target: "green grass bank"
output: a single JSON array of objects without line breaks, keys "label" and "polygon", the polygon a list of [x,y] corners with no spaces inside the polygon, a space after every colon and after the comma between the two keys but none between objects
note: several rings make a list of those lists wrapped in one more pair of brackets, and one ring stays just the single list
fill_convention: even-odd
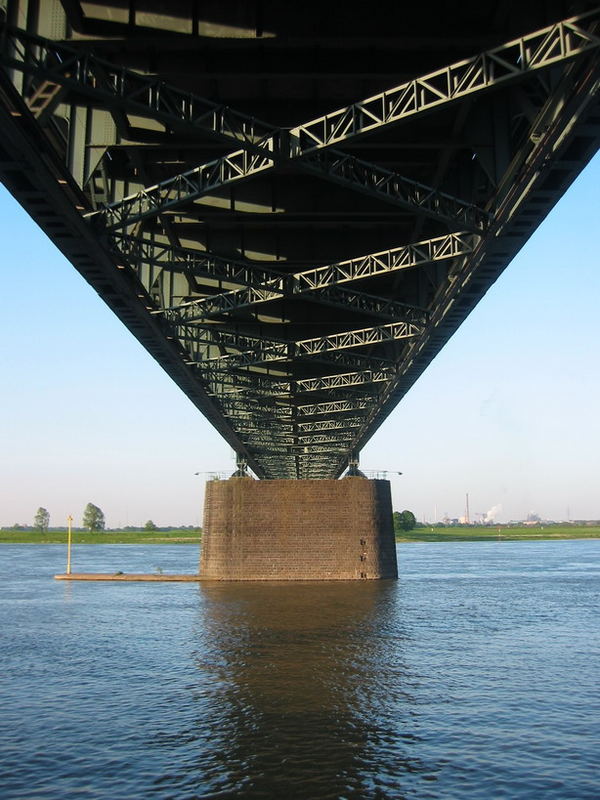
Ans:
[{"label": "green grass bank", "polygon": [[578,539],[600,539],[600,526],[547,525],[549,526],[521,526],[449,527],[445,528],[429,527],[417,528],[408,532],[397,533],[396,540],[400,542],[440,542],[463,541],[532,541]]},{"label": "green grass bank", "polygon": [[[73,545],[92,544],[186,544],[200,543],[201,534],[188,530],[154,531],[145,532],[139,531],[111,531],[99,532],[73,531],[72,538]],[[0,529],[0,543],[29,544],[66,544],[67,538],[67,531],[50,531],[43,533],[36,531],[17,531]]]},{"label": "green grass bank", "polygon": [[[458,527],[438,528],[423,527],[407,532],[398,533],[395,538],[399,542],[442,542],[465,541],[532,541],[570,539],[600,539],[600,526],[555,526],[523,527],[505,527]],[[92,544],[192,544],[201,542],[201,534],[189,530],[153,531],[149,532],[135,531],[110,531],[89,533],[91,532],[73,531],[73,545]],[[67,533],[63,531],[41,533],[36,531],[17,531],[0,529],[0,543],[27,544],[66,544]]]}]

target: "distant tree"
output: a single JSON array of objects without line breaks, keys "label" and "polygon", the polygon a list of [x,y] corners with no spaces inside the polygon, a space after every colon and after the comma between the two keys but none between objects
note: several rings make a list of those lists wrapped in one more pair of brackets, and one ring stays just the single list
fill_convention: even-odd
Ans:
[{"label": "distant tree", "polygon": [[104,515],[100,508],[91,503],[88,503],[83,514],[83,527],[91,531],[100,531],[105,529],[105,520]]},{"label": "distant tree", "polygon": [[401,529],[405,531],[409,531],[415,528],[416,522],[416,517],[411,511],[407,510],[403,510],[399,515],[399,521]]},{"label": "distant tree", "polygon": [[41,533],[47,532],[49,526],[50,516],[49,512],[43,507],[39,507],[35,515],[34,519],[34,523],[35,527],[39,529]]},{"label": "distant tree", "polygon": [[145,523],[144,530],[149,531],[155,531],[157,530],[157,526],[155,524],[152,520],[149,520]]}]

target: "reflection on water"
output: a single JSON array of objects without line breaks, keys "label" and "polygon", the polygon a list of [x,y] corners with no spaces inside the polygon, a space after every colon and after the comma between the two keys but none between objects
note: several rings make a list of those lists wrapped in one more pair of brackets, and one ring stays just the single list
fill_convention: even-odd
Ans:
[{"label": "reflection on water", "polygon": [[[369,796],[377,780],[385,784],[385,775],[374,777],[366,767],[380,746],[381,719],[389,703],[386,681],[380,680],[391,650],[394,654],[394,673],[402,682],[402,630],[394,623],[397,599],[396,584],[387,582],[340,583],[324,584],[281,585],[203,584],[200,590],[205,601],[195,657],[201,681],[212,682],[208,715],[221,760],[231,782],[244,790],[244,796],[268,797],[274,790],[303,792],[315,797]],[[406,768],[414,768],[413,759],[402,759],[402,732],[397,730],[395,780]],[[410,687],[407,678],[399,692],[411,703]],[[197,724],[206,725],[207,709],[203,709]],[[385,735],[395,739],[391,730]]]},{"label": "reflection on water", "polygon": [[[3,800],[123,800],[132,798],[182,800],[244,798],[465,800],[598,800],[600,626],[599,542],[411,544],[400,549],[401,579],[397,582],[142,584],[57,583],[50,578],[64,564],[62,548],[1,546],[5,580],[0,582],[0,707],[0,795]],[[145,548],[107,545],[83,547],[78,559],[91,571],[118,567],[141,572],[157,560],[170,571],[186,572],[197,557],[196,547]]]}]

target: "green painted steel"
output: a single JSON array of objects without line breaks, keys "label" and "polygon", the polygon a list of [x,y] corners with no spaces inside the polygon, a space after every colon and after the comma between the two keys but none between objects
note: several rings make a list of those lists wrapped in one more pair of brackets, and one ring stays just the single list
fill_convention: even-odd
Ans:
[{"label": "green painted steel", "polygon": [[345,3],[174,3],[157,12],[155,2],[95,3],[13,0],[0,10],[0,179],[237,452],[241,471],[248,465],[263,478],[332,478],[340,475],[413,384],[597,150],[600,140],[600,5],[592,2],[558,4],[547,0],[514,8],[502,0],[472,4],[381,4],[369,18],[350,13]]}]

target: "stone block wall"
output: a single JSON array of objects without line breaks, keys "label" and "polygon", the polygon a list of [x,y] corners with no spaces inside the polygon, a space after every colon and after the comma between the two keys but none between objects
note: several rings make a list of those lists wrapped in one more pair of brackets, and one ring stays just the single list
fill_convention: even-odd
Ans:
[{"label": "stone block wall", "polygon": [[254,480],[250,478],[231,478],[225,481],[209,481],[206,486],[200,575],[205,579],[224,580],[353,580],[397,577],[397,568],[389,481],[352,477],[339,480]]}]

